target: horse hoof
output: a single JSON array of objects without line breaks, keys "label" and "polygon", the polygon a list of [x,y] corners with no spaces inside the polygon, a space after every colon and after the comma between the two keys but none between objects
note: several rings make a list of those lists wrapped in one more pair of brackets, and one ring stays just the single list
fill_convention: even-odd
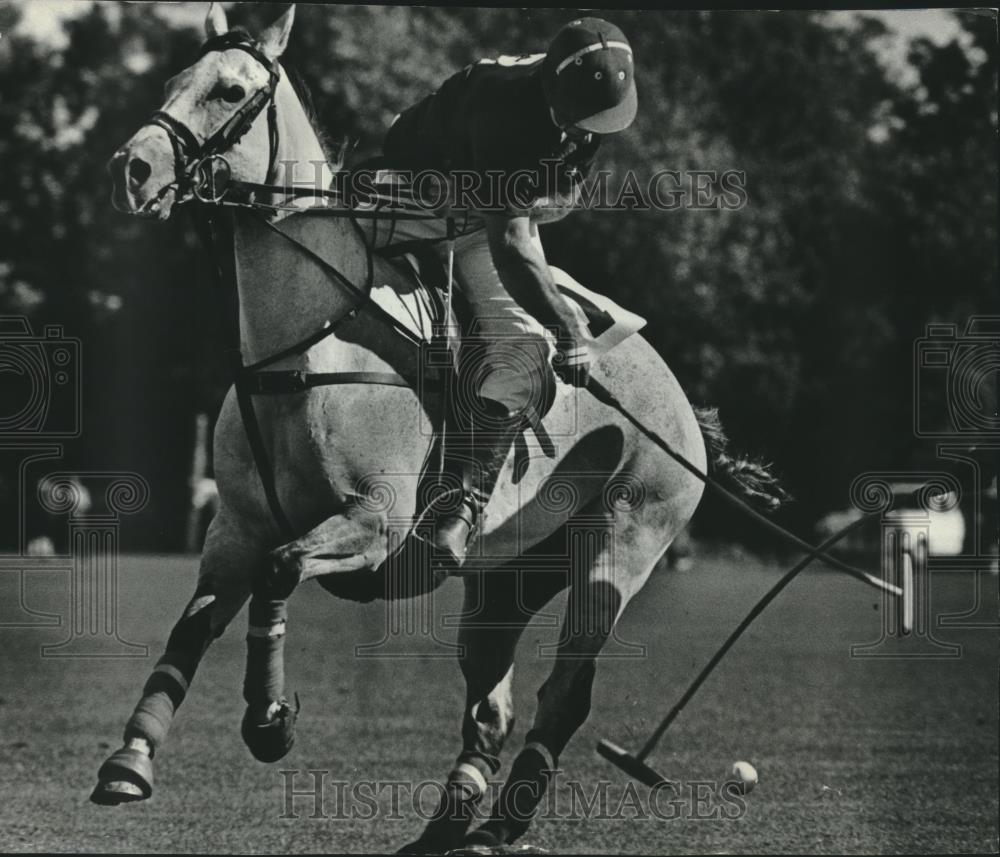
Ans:
[{"label": "horse hoof", "polygon": [[256,722],[251,716],[251,709],[248,707],[244,714],[241,725],[241,735],[250,752],[260,762],[271,763],[280,760],[291,750],[295,742],[295,723],[301,707],[296,694],[296,707],[294,711],[285,699],[280,700],[278,712],[268,721],[263,723]]},{"label": "horse hoof", "polygon": [[125,803],[141,801],[148,797],[139,786],[127,781],[111,781],[107,782],[99,782],[95,787],[90,796],[91,803],[103,806],[115,806]]},{"label": "horse hoof", "polygon": [[526,824],[521,830],[512,830],[505,824],[496,820],[489,820],[476,830],[467,835],[461,847],[449,852],[447,857],[473,857],[477,855],[502,855],[506,857],[510,855],[525,855],[548,854],[547,850],[534,846],[525,844],[517,845],[512,844],[512,840],[517,839],[527,828]]},{"label": "horse hoof", "polygon": [[401,855],[444,855],[453,853],[457,842],[463,842],[462,834],[455,836],[428,835],[426,833],[413,842],[403,846],[395,853]]},{"label": "horse hoof", "polygon": [[501,844],[493,846],[482,844],[465,845],[460,848],[446,852],[445,857],[483,857],[483,855],[490,855],[490,857],[517,857],[517,855],[546,855],[551,852],[539,847],[530,845],[519,845]]},{"label": "horse hoof", "polygon": [[98,782],[90,796],[92,802],[99,805],[111,806],[148,799],[151,795],[153,784],[153,771],[151,758],[140,750],[122,748],[107,759],[98,771]]},{"label": "horse hoof", "polygon": [[[463,848],[481,848],[494,849],[505,845],[508,839],[507,832],[504,828],[487,823],[467,835],[463,843]],[[477,851],[471,853],[493,853]]]},{"label": "horse hoof", "polygon": [[439,842],[428,840],[421,837],[414,841],[403,846],[394,853],[400,855],[439,855],[451,853],[447,848],[441,846]]}]

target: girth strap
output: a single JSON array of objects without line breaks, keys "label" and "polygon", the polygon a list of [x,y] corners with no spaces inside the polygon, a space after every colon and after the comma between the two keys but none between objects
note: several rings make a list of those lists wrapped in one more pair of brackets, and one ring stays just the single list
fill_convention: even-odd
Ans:
[{"label": "girth strap", "polygon": [[243,378],[237,377],[235,385],[237,399],[244,428],[263,490],[270,509],[285,542],[293,541],[297,536],[280,503],[276,488],[273,469],[268,458],[250,392],[247,388]]},{"label": "girth strap", "polygon": [[[385,372],[350,372],[312,373],[301,370],[269,370],[242,374],[241,383],[249,395],[273,395],[303,392],[318,386],[351,384],[393,386],[412,388],[413,383],[397,373]],[[424,381],[436,385],[439,379],[424,379]]]}]

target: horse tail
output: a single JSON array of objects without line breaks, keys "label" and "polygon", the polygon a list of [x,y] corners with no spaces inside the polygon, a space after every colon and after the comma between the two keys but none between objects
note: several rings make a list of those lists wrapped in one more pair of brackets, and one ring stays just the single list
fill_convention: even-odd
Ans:
[{"label": "horse tail", "polygon": [[771,464],[744,456],[737,456],[729,454],[729,441],[723,429],[717,408],[695,407],[694,412],[705,443],[709,462],[708,474],[723,487],[736,495],[764,508],[768,512],[774,513],[786,502],[791,499],[771,470]]}]

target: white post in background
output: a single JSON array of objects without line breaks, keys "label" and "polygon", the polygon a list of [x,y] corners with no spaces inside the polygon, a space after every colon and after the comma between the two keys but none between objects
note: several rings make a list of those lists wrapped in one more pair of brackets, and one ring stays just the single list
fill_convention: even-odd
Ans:
[{"label": "white post in background", "polygon": [[961,656],[961,646],[935,638],[932,603],[931,570],[929,566],[931,514],[940,505],[957,505],[961,490],[956,478],[945,472],[897,472],[869,472],[857,478],[851,486],[851,502],[863,513],[880,512],[880,543],[883,578],[904,590],[901,597],[882,592],[881,631],[879,639],[871,643],[851,645],[851,656],[857,658],[956,658]]}]

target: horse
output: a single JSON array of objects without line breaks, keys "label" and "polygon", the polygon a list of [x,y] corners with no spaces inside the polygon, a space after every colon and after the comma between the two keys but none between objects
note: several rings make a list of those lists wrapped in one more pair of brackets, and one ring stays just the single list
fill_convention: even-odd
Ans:
[{"label": "horse", "polygon": [[[195,592],[176,624],[124,730],[124,744],[101,765],[92,800],[113,805],[151,797],[154,762],[205,652],[249,600],[243,736],[256,758],[273,762],[288,752],[294,739],[295,715],[285,697],[282,659],[290,592],[274,592],[276,570],[292,571],[293,585],[314,577],[336,594],[339,582],[382,570],[419,517],[418,482],[433,449],[434,397],[424,385],[369,382],[363,379],[419,376],[421,357],[368,301],[357,303],[358,287],[367,281],[383,293],[414,291],[412,282],[371,252],[354,219],[236,208],[232,216],[232,258],[238,296],[240,349],[244,363],[282,373],[348,373],[356,383],[336,383],[250,397],[250,413],[237,385],[225,395],[213,438],[220,507],[207,532]],[[509,455],[463,576],[465,607],[458,635],[460,669],[466,685],[460,752],[445,781],[438,811],[404,851],[430,854],[470,844],[502,846],[523,835],[564,748],[589,715],[596,660],[618,620],[700,504],[702,482],[667,456],[617,411],[562,381],[541,427],[552,448],[523,457],[524,439]],[[201,155],[224,155],[232,179],[291,188],[295,165],[314,164],[325,188],[341,165],[331,164],[315,126],[280,62],[293,25],[294,5],[255,38],[229,27],[222,6],[213,3],[205,22],[207,40],[197,61],[168,82],[163,106],[110,159],[114,206],[129,215],[164,220],[188,197],[183,180]],[[641,420],[702,472],[712,456],[718,474],[746,480],[754,468],[724,454],[719,425],[690,405],[674,375],[646,340],[636,333],[602,356],[592,373]],[[540,688],[534,721],[487,821],[471,833],[472,809],[482,800],[513,724],[512,680],[515,646],[531,618],[564,589],[567,593],[564,622],[553,667]]]}]

